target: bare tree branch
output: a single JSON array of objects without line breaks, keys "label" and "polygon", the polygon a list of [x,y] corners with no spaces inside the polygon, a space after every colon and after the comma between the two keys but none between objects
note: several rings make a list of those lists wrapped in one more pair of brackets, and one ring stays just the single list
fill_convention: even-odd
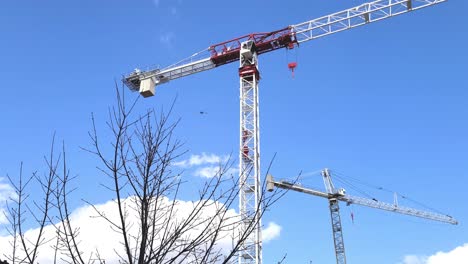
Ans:
[{"label": "bare tree branch", "polygon": [[[120,258],[119,263],[132,264],[148,264],[152,263],[169,264],[204,264],[233,263],[237,258],[242,246],[261,223],[257,220],[285,193],[279,190],[269,194],[266,190],[266,184],[262,184],[257,206],[258,210],[243,218],[235,211],[239,197],[239,186],[244,184],[237,175],[227,175],[236,162],[231,158],[218,164],[216,176],[206,179],[199,188],[198,195],[192,202],[184,202],[178,199],[185,192],[185,188],[193,189],[198,187],[187,180],[180,170],[174,166],[175,162],[188,152],[183,149],[183,143],[175,137],[176,129],[180,121],[170,118],[176,101],[172,103],[167,112],[151,109],[139,115],[134,113],[138,98],[127,104],[124,91],[119,89],[116,83],[116,106],[109,109],[105,127],[111,135],[109,143],[102,142],[101,138],[110,138],[99,136],[99,123],[93,113],[91,117],[92,128],[89,134],[91,148],[84,150],[95,156],[100,163],[98,169],[106,181],[102,186],[113,193],[113,199],[118,218],[111,216],[94,204],[87,202],[96,213],[95,217],[109,223],[109,232],[115,232],[120,235],[122,248],[114,248],[115,255]],[[15,185],[9,177],[17,197],[9,202],[13,205],[8,209],[13,252],[9,259],[15,263],[27,262],[34,263],[39,253],[39,247],[51,241],[43,236],[44,227],[48,224],[55,226],[54,247],[54,263],[62,263],[85,264],[85,259],[90,263],[106,263],[97,249],[91,252],[85,252],[80,249],[80,229],[72,223],[71,212],[68,202],[74,189],[70,187],[72,180],[67,164],[66,153],[64,143],[60,155],[54,157],[54,140],[51,146],[50,156],[46,160],[48,172],[45,177],[39,177],[36,173],[24,182],[21,165],[19,183]],[[36,207],[29,207],[25,202],[28,198],[26,188],[33,178],[38,183],[43,193],[42,203],[32,202]],[[22,230],[26,211],[31,214],[40,228],[39,234],[32,243]],[[18,254],[18,248],[25,252],[24,256]],[[225,247],[230,241],[231,247]]]}]

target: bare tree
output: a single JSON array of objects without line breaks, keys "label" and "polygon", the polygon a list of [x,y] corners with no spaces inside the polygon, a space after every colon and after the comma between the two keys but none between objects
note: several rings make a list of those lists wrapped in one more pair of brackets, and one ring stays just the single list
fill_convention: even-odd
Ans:
[{"label": "bare tree", "polygon": [[[74,191],[74,189],[70,189],[70,182],[75,178],[70,176],[70,171],[68,171],[65,147],[63,143],[62,152],[62,172],[56,174],[56,187],[54,193],[54,204],[57,212],[55,218],[57,221],[50,220],[54,226],[56,231],[56,239],[55,252],[56,254],[60,252],[60,259],[70,263],[78,264],[76,263],[84,264],[83,256],[83,252],[79,250],[79,228],[73,227],[70,215],[71,213],[68,203],[70,193]],[[58,262],[57,257],[55,257],[55,262]]]},{"label": "bare tree", "polygon": [[[226,173],[232,165],[232,161],[220,165],[216,176],[207,180],[201,189],[194,205],[182,218],[176,216],[182,213],[177,211],[178,198],[181,188],[185,187],[181,174],[174,171],[172,163],[184,153],[181,142],[174,138],[174,131],[179,121],[170,122],[171,107],[167,113],[149,110],[143,115],[132,118],[132,113],[136,100],[127,106],[123,93],[117,91],[117,106],[109,111],[110,119],[107,124],[113,136],[111,151],[105,154],[97,132],[97,123],[93,116],[93,129],[90,135],[93,147],[90,151],[98,157],[103,165],[101,171],[110,178],[111,185],[106,186],[115,193],[116,206],[119,212],[119,221],[111,220],[98,211],[122,236],[124,253],[117,252],[121,257],[122,262],[131,264],[162,263],[230,263],[238,256],[241,246],[258,224],[252,220],[244,231],[239,229],[242,219],[230,211],[237,202],[239,181],[238,177]],[[264,185],[259,200],[261,211],[253,213],[262,215],[282,193],[274,193],[268,196]],[[230,249],[223,249],[217,244],[229,235],[233,243]],[[135,223],[129,220],[130,210],[138,213],[138,219]],[[124,196],[131,198],[131,206],[127,207],[123,200]],[[137,227],[137,235],[132,235],[129,229]],[[258,219],[252,215],[248,219]]]},{"label": "bare tree", "polygon": [[[9,175],[7,177],[15,192],[15,197],[10,199],[9,204],[7,201],[7,218],[10,225],[7,229],[12,239],[11,243],[12,253],[8,258],[13,264],[18,263],[35,263],[38,256],[40,247],[48,242],[44,235],[44,228],[48,225],[53,204],[52,202],[54,189],[54,183],[56,179],[56,175],[57,163],[54,164],[54,140],[53,140],[49,158],[44,157],[48,165],[48,170],[44,176],[40,176],[36,171],[30,177],[24,178],[23,174],[23,164],[21,163],[17,181],[13,180]],[[39,202],[35,200],[29,202],[30,195],[27,189],[32,182],[35,182],[37,187],[42,191],[42,200]],[[33,218],[33,222],[38,229],[37,235],[26,237],[25,230],[25,223],[32,224],[28,221],[29,216]]]},{"label": "bare tree", "polygon": [[[193,184],[187,183],[181,171],[174,166],[175,161],[184,155],[183,144],[175,138],[175,130],[179,122],[171,119],[172,105],[167,112],[151,109],[140,115],[133,114],[138,98],[127,105],[123,91],[116,88],[117,100],[116,106],[110,109],[106,129],[111,135],[110,144],[102,143],[97,120],[92,114],[92,129],[89,133],[92,147],[85,149],[98,157],[101,165],[98,170],[108,179],[103,185],[114,194],[113,200],[119,219],[112,218],[92,204],[98,217],[108,222],[112,232],[118,232],[121,238],[121,247],[113,249],[120,259],[119,263],[138,264],[161,263],[233,263],[237,258],[242,246],[259,224],[253,220],[263,215],[284,193],[280,191],[267,193],[265,183],[262,188],[257,207],[262,209],[249,216],[250,222],[246,225],[233,208],[237,205],[238,195],[239,177],[227,173],[235,161],[231,160],[219,164],[219,168],[215,176],[206,180],[191,203],[182,210],[180,196],[185,188],[193,188]],[[52,156],[46,161],[50,177],[38,180],[44,191],[46,204],[39,207],[43,218],[36,218],[40,225],[51,224],[55,227],[55,261],[77,264],[92,263],[98,259],[103,264],[98,250],[94,253],[80,250],[80,237],[79,228],[72,225],[68,202],[71,191],[69,185],[72,178],[66,164],[65,147],[57,160]],[[18,246],[17,236],[26,252],[27,263],[36,263],[37,249],[44,241],[40,236],[36,240],[36,249],[28,248],[22,231],[21,208],[25,193],[23,186],[28,184],[20,183],[16,188],[18,196],[16,209],[10,211],[12,226],[11,233],[15,250]],[[19,260],[17,254],[13,250],[12,261]],[[51,205],[55,210],[55,216],[50,213]],[[57,170],[61,161],[61,171]],[[106,136],[106,142],[110,139]]]}]

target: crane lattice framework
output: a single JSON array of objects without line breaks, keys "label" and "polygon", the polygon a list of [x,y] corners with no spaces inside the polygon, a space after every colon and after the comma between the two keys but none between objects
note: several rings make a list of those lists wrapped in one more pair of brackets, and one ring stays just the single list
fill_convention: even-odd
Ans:
[{"label": "crane lattice framework", "polygon": [[336,260],[336,264],[346,264],[345,246],[344,245],[343,234],[339,206],[339,201],[344,202],[348,205],[354,204],[388,211],[421,218],[455,225],[458,224],[457,220],[450,216],[441,214],[398,205],[396,201],[392,204],[372,199],[347,195],[345,190],[342,188],[335,188],[331,175],[328,169],[323,169],[322,174],[326,192],[304,187],[300,185],[286,181],[275,181],[271,175],[267,175],[267,187],[268,191],[273,191],[274,187],[300,192],[328,199],[331,218],[335,252]]},{"label": "crane lattice framework", "polygon": [[257,213],[260,209],[260,149],[259,126],[258,89],[259,76],[258,61],[258,55],[283,48],[291,49],[304,42],[405,13],[447,1],[445,0],[379,0],[360,5],[343,11],[266,33],[254,33],[216,44],[177,63],[164,68],[149,68],[145,70],[137,69],[123,78],[124,83],[133,91],[139,91],[142,96],[147,97],[155,95],[155,86],[186,76],[212,69],[236,61],[240,61],[240,136],[239,157],[240,181],[239,185],[240,211],[244,223],[242,229],[249,229],[254,222],[255,230],[243,245],[239,257],[239,264],[262,264],[261,220]]}]

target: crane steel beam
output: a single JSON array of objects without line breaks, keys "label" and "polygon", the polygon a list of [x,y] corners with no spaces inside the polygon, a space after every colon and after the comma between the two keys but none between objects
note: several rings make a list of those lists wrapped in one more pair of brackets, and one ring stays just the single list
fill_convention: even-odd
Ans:
[{"label": "crane steel beam", "polygon": [[268,191],[273,191],[274,187],[276,187],[287,190],[291,190],[320,197],[325,198],[329,198],[329,194],[324,192],[308,188],[305,188],[299,185],[284,181],[278,182],[280,181],[274,181],[271,175],[268,175],[267,177]]},{"label": "crane steel beam", "polygon": [[416,10],[427,7],[447,1],[448,0],[379,0],[373,2],[365,3],[361,5],[342,11],[305,22],[290,26],[295,34],[296,41],[300,43],[308,41],[349,29],[385,19]]},{"label": "crane steel beam", "polygon": [[163,69],[156,67],[144,71],[137,69],[123,78],[123,82],[133,91],[140,91],[145,97],[154,95],[154,90],[149,92],[141,89],[141,83],[151,79],[151,84],[156,86],[170,81],[179,78],[207,70],[239,60],[240,44],[246,41],[253,41],[257,47],[257,54],[261,54],[283,48],[293,48],[294,45],[353,28],[409,12],[441,3],[448,0],[380,0],[360,5],[343,11],[301,23],[289,26],[279,30],[263,33],[253,33],[227,41],[212,45],[207,49],[197,53],[184,60]]},{"label": "crane steel beam", "polygon": [[419,210],[416,209],[383,202],[373,199],[369,199],[347,195],[337,198],[341,201],[345,202],[349,205],[352,204],[356,204],[397,213],[418,217],[431,220],[448,223],[450,224],[457,225],[459,222],[452,217],[447,215],[425,211]]},{"label": "crane steel beam", "polygon": [[[388,211],[422,218],[456,225],[459,224],[457,220],[450,216],[416,209],[383,202],[376,200],[353,196],[347,195],[335,197],[339,200],[348,204],[348,205],[355,204],[374,208]],[[320,191],[308,188],[303,187],[299,185],[293,184],[286,182],[282,182],[274,181],[271,176],[266,178],[270,183],[279,188],[292,190],[316,196],[326,198],[330,198],[330,194]]]},{"label": "crane steel beam", "polygon": [[240,78],[240,138],[239,161],[239,209],[242,220],[240,229],[249,235],[246,240],[242,245],[238,259],[238,264],[262,264],[261,218],[260,187],[260,152],[258,90],[258,84],[260,77],[258,69],[258,59],[257,48],[254,41],[248,40],[241,43],[239,76]]},{"label": "crane steel beam", "polygon": [[344,243],[340,214],[339,207],[339,201],[335,198],[329,198],[329,207],[332,225],[335,252],[336,260],[337,264],[346,264],[346,259]]},{"label": "crane steel beam", "polygon": [[347,205],[356,204],[374,208],[422,218],[437,221],[453,224],[459,224],[456,220],[450,216],[431,212],[423,211],[407,207],[398,206],[396,202],[392,204],[381,202],[375,199],[369,199],[345,195],[345,191],[343,188],[335,189],[328,169],[321,171],[327,193],[308,188],[303,187],[299,185],[285,181],[279,182],[274,180],[271,175],[267,175],[267,191],[273,191],[274,187],[276,187],[288,190],[292,190],[328,199],[331,218],[335,252],[336,260],[336,264],[346,264],[346,258],[345,251],[339,207],[339,201],[347,202]]},{"label": "crane steel beam", "polygon": [[[172,80],[214,68],[216,65],[212,62],[210,58],[200,59],[202,60],[191,61],[193,58],[189,58],[180,63],[161,70],[157,68],[151,69],[146,71],[142,71],[138,69],[123,78],[123,82],[130,90],[134,91],[138,91],[142,94],[141,85],[142,81],[152,79],[155,86],[168,82]],[[149,96],[155,95],[154,93]]]},{"label": "crane steel beam", "polygon": [[[267,178],[267,180],[270,184],[279,188],[292,190],[316,196],[326,198],[335,198],[340,201],[344,202],[348,205],[355,204],[364,206],[388,211],[417,217],[451,224],[456,225],[458,224],[458,221],[451,216],[432,212],[424,211],[408,207],[401,206],[394,204],[382,202],[375,199],[370,199],[348,195],[330,194],[320,191],[308,188],[303,187],[299,185],[283,181],[283,182],[274,181],[270,174]],[[270,186],[269,190],[272,190]]]},{"label": "crane steel beam", "polygon": [[341,221],[340,213],[339,208],[339,202],[338,197],[344,194],[344,189],[335,189],[333,182],[328,169],[324,169],[322,172],[322,176],[326,190],[327,190],[329,203],[329,207],[331,219],[335,253],[336,259],[336,264],[346,264],[346,259],[344,242]]}]

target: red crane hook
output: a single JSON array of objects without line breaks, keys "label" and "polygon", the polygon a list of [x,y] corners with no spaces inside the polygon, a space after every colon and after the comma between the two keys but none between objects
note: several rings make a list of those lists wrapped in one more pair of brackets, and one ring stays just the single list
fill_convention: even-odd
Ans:
[{"label": "red crane hook", "polygon": [[291,70],[292,74],[292,78],[294,78],[294,71],[297,66],[297,62],[292,62],[288,63],[288,68]]}]

